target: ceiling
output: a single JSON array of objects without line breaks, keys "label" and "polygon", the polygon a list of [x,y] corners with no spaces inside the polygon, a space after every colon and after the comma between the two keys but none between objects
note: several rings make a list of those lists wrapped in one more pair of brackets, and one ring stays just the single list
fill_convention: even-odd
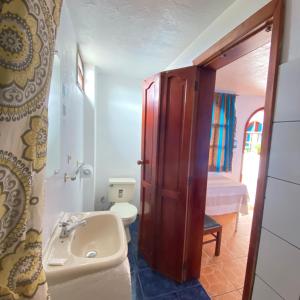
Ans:
[{"label": "ceiling", "polygon": [[270,43],[267,44],[255,50],[244,56],[232,63],[222,68],[217,71],[216,84],[216,91],[223,91],[232,92],[239,95],[265,96],[267,81],[269,59],[270,47]]},{"label": "ceiling", "polygon": [[140,78],[147,76],[165,69],[203,30],[229,6],[235,0],[162,0],[67,0],[67,5],[70,10],[72,20],[76,29],[80,47],[84,61],[98,66],[103,72],[125,74]]}]

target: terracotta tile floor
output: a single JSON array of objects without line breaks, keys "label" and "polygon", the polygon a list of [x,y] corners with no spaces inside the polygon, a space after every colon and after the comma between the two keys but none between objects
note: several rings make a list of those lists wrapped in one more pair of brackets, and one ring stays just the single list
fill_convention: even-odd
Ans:
[{"label": "terracotta tile floor", "polygon": [[[213,218],[223,226],[222,236],[221,253],[218,257],[214,256],[215,243],[206,244],[203,246],[202,261],[202,265],[200,281],[203,286],[209,295],[214,300],[241,300],[245,274],[252,221],[252,212],[251,210],[248,216],[240,216],[239,222],[238,231],[234,233],[235,223],[235,215],[231,214],[219,216]],[[204,238],[210,238],[208,235]]]}]

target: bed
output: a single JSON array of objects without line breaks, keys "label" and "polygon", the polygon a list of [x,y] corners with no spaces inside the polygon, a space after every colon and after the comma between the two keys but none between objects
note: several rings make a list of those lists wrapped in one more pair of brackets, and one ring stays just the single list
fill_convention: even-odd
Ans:
[{"label": "bed", "polygon": [[249,197],[247,187],[246,185],[232,179],[221,174],[215,173],[209,173],[208,178],[207,188],[206,205],[206,215],[220,215],[232,213],[236,213],[236,229],[237,229],[239,217],[239,213],[244,215],[248,214],[248,207]]}]

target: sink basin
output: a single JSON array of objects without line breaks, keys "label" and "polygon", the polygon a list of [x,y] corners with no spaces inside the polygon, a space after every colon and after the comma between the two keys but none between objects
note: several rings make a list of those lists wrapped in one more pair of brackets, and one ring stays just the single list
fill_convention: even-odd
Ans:
[{"label": "sink basin", "polygon": [[48,283],[53,285],[85,275],[90,274],[114,267],[122,263],[127,257],[127,246],[126,237],[123,224],[120,218],[112,212],[108,211],[106,212],[92,212],[76,214],[65,214],[63,221],[70,219],[74,221],[86,220],[86,224],[77,227],[68,237],[64,238],[59,237],[61,229],[58,225],[50,240],[49,245],[46,250],[44,260],[44,266],[46,273]]},{"label": "sink basin", "polygon": [[87,257],[88,252],[95,251],[96,255],[92,257],[99,258],[111,257],[118,252],[121,246],[121,240],[118,226],[114,215],[106,213],[106,214],[97,215],[91,216],[87,219],[87,224],[83,226],[77,227],[76,231],[71,242],[71,253],[76,256],[81,257]]}]

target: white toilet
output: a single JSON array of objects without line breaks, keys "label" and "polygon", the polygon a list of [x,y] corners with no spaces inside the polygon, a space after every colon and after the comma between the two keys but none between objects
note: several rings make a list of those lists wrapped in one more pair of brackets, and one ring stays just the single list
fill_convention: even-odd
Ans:
[{"label": "white toilet", "polygon": [[109,201],[114,203],[110,209],[112,211],[119,215],[123,222],[125,228],[127,240],[129,243],[131,239],[130,235],[129,225],[133,223],[136,219],[138,213],[137,208],[133,205],[128,202],[132,202],[136,181],[132,178],[109,178],[108,199]]}]

